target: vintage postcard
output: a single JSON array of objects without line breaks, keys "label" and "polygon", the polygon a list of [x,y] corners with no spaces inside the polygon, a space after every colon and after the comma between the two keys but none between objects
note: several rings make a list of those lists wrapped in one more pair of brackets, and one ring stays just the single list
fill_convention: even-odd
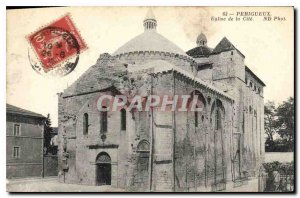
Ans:
[{"label": "vintage postcard", "polygon": [[7,20],[6,111],[6,191],[11,192],[295,192],[294,153],[295,149],[294,88],[294,7],[61,7],[15,8],[6,7]]}]

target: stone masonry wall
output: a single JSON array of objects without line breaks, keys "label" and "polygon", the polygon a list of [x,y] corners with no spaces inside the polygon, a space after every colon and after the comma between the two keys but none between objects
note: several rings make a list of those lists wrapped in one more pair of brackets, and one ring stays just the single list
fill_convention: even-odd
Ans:
[{"label": "stone masonry wall", "polygon": [[[199,113],[199,125],[195,129],[194,112],[177,112],[174,114],[171,112],[156,112],[156,117],[155,138],[154,140],[155,144],[154,159],[160,158],[161,162],[157,161],[154,165],[153,170],[154,190],[162,191],[172,190],[174,185],[173,168],[173,159],[172,155],[173,149],[173,137],[175,140],[175,191],[184,191],[188,190],[193,191],[203,188],[210,188],[212,182],[216,182],[213,180],[215,172],[213,168],[215,163],[214,150],[213,144],[222,145],[219,149],[218,165],[224,175],[224,179],[231,179],[231,175],[230,171],[231,165],[230,157],[231,151],[226,144],[230,143],[231,139],[232,125],[231,116],[232,106],[227,100],[221,99],[226,110],[226,114],[223,121],[224,127],[221,133],[223,138],[219,137],[218,142],[214,141],[213,128],[210,123],[210,114],[212,105],[216,98],[211,90],[205,90],[205,88],[198,85],[182,76],[176,74],[168,73],[163,75],[164,80],[159,77],[155,93],[162,94],[168,94],[173,95],[174,93],[178,95],[185,94],[190,94],[195,90],[199,90],[206,98],[204,111]],[[174,136],[174,129],[172,123],[175,123],[175,138]],[[210,100],[209,105],[207,100]],[[214,123],[213,119],[211,122]]]},{"label": "stone masonry wall", "polygon": [[245,72],[244,59],[236,50],[232,50],[230,51],[226,51],[219,54],[213,55],[210,56],[210,60],[213,64],[213,80],[221,79],[231,77],[236,77],[241,79],[245,79]]},{"label": "stone masonry wall", "polygon": [[[112,185],[117,187],[119,184],[124,187],[126,182],[126,171],[123,171],[127,163],[127,149],[129,148],[127,143],[120,144],[120,138],[128,137],[126,132],[120,130],[120,112],[108,112],[108,131],[103,144],[100,133],[100,113],[96,108],[95,103],[99,95],[100,90],[113,85],[118,78],[114,77],[115,73],[110,73],[111,71],[122,72],[122,67],[118,69],[119,63],[111,59],[109,55],[104,54],[100,60],[85,73],[74,83],[64,91],[64,93],[59,95],[59,110],[58,114],[59,124],[59,130],[58,134],[59,140],[59,181],[69,183],[76,183],[96,185],[96,167],[95,162],[97,155],[101,152],[106,152],[111,157]],[[87,135],[83,134],[83,113],[89,113],[89,131]],[[67,162],[64,163],[64,153],[63,151],[66,146]],[[120,155],[118,150],[121,149]],[[119,168],[121,170],[118,175]],[[107,77],[112,78],[107,80]]]},{"label": "stone masonry wall", "polygon": [[[95,109],[94,102],[99,96],[100,90],[107,90],[103,93],[112,95],[116,92],[112,87],[118,85],[119,75],[124,72],[122,64],[134,64],[139,65],[151,60],[162,59],[188,71],[193,71],[191,60],[160,53],[146,53],[138,54],[134,53],[119,57],[111,57],[107,55],[88,71],[59,97],[59,179],[63,182],[96,185],[96,158],[100,152],[106,152],[111,158],[112,186],[131,188],[140,191],[146,191],[150,188],[154,191],[192,191],[201,190],[208,191],[214,189],[227,181],[234,180],[239,172],[246,171],[255,174],[254,170],[260,163],[257,157],[263,155],[263,149],[261,145],[263,126],[263,103],[261,97],[257,97],[256,93],[250,92],[241,79],[245,79],[245,71],[243,74],[243,60],[238,53],[229,51],[211,57],[214,64],[214,78],[231,77],[219,81],[235,88],[229,91],[235,97],[235,102],[198,83],[179,74],[171,71],[158,74],[154,81],[152,94],[161,95],[187,95],[196,90],[203,96],[204,110],[198,114],[198,126],[195,125],[195,112],[161,112],[154,110],[153,117],[153,123],[151,123],[151,113],[139,112],[127,112],[127,124],[126,131],[121,131],[120,124],[120,112],[108,112],[108,131],[103,142],[102,138],[99,112]],[[89,131],[87,135],[83,135],[83,113],[89,113]],[[143,141],[148,142],[150,149],[139,153],[138,145]],[[216,129],[216,110],[221,111],[221,129]],[[62,161],[65,143],[67,147],[67,170]],[[251,114],[245,114],[245,104],[252,105],[253,110]],[[237,163],[234,158],[239,148],[242,148]],[[240,162],[242,163],[241,170],[237,170]],[[114,73],[109,75],[110,68]]]},{"label": "stone masonry wall", "polygon": [[[214,80],[231,86],[234,91],[230,92],[235,99],[235,114],[233,122],[234,124],[234,141],[240,141],[238,142],[233,142],[235,153],[235,178],[241,177],[245,174],[255,176],[257,171],[261,164],[261,160],[264,152],[263,148],[263,135],[264,131],[263,124],[263,86],[254,79],[249,73],[245,72],[245,67],[242,56],[235,50],[231,51],[223,52],[219,54],[211,56],[211,62],[213,60]],[[253,87],[249,86],[252,81]],[[236,153],[239,149],[240,146],[240,153]],[[237,171],[237,166],[239,166],[239,171]]]}]

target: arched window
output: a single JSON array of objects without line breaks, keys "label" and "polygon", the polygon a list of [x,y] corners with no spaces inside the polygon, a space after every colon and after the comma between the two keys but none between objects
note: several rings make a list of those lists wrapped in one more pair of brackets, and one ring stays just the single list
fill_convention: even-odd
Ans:
[{"label": "arched window", "polygon": [[209,105],[211,101],[211,97],[209,95],[207,99],[208,103]]},{"label": "arched window", "polygon": [[219,109],[216,110],[215,118],[216,126],[216,130],[222,129],[221,128],[221,114]]},{"label": "arched window", "polygon": [[202,110],[205,110],[206,104],[206,100],[202,93],[197,90],[193,91],[191,94],[191,98],[189,98],[188,103],[188,107],[191,107],[192,105],[193,99],[194,101],[194,97],[198,97],[196,98],[198,99],[195,107],[198,108],[202,108],[200,107],[205,108]]},{"label": "arched window", "polygon": [[125,109],[121,109],[121,113],[120,111],[121,117],[121,130],[126,130],[126,110]]},{"label": "arched window", "polygon": [[102,163],[100,164],[109,164],[111,163],[111,159],[109,155],[105,152],[101,152],[96,158],[96,163],[98,164]]},{"label": "arched window", "polygon": [[150,150],[150,145],[148,141],[144,139],[145,140],[141,140],[137,146],[137,151],[140,152],[149,152]]},{"label": "arched window", "polygon": [[[194,90],[191,94],[192,97],[188,100],[188,104],[189,108],[194,107],[197,109],[203,109],[201,110],[205,112],[206,108],[206,100],[204,96],[200,91],[196,90]],[[199,111],[195,111],[194,114],[194,123],[195,127],[199,127]],[[193,101],[194,103],[194,98],[197,98],[197,103],[192,105]]]},{"label": "arched window", "polygon": [[88,130],[89,124],[88,115],[86,112],[83,117],[83,134],[86,135],[88,134]]},{"label": "arched window", "polygon": [[221,100],[217,99],[215,99],[217,100],[213,102],[211,109],[212,109],[211,112],[211,124],[212,122],[212,118],[213,118],[215,129],[218,130],[222,129],[222,123],[224,118],[226,114],[225,115],[225,110]]},{"label": "arched window", "polygon": [[[106,133],[107,131],[107,111],[102,111],[101,114],[101,133]],[[107,107],[102,107],[105,108]]]}]

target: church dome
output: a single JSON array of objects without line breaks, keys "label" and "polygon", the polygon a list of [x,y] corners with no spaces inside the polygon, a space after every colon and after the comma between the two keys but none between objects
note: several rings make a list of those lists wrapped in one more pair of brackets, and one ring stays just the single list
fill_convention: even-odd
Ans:
[{"label": "church dome", "polygon": [[186,54],[187,54],[192,57],[194,58],[207,57],[212,53],[212,49],[207,46],[198,46],[186,52]]},{"label": "church dome", "polygon": [[176,45],[158,33],[156,31],[157,22],[151,10],[149,10],[144,21],[144,27],[145,31],[141,34],[132,39],[126,43],[114,52],[113,55],[114,56],[131,52],[149,51],[162,52],[166,52],[187,56],[185,52]]},{"label": "church dome", "polygon": [[192,57],[195,58],[207,57],[212,53],[212,49],[207,46],[207,39],[205,35],[201,32],[198,36],[196,41],[197,45],[198,46],[186,52],[186,54],[187,54]]},{"label": "church dome", "polygon": [[186,56],[185,52],[173,43],[161,35],[154,31],[145,31],[145,32],[137,36],[122,46],[116,51],[112,54],[115,56],[116,55],[123,54],[131,52],[144,51],[150,51],[167,52]]}]

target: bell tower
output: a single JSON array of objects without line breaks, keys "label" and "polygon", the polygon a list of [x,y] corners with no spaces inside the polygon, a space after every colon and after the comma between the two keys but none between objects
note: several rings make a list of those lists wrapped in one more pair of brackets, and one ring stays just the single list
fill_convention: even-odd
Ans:
[{"label": "bell tower", "polygon": [[145,32],[146,31],[153,31],[153,30],[155,31],[156,30],[157,22],[155,17],[151,8],[148,11],[146,16],[143,22]]},{"label": "bell tower", "polygon": [[197,39],[196,43],[198,47],[202,46],[206,46],[207,44],[207,39],[205,35],[205,33],[204,35],[201,31],[201,33],[197,38]]}]

